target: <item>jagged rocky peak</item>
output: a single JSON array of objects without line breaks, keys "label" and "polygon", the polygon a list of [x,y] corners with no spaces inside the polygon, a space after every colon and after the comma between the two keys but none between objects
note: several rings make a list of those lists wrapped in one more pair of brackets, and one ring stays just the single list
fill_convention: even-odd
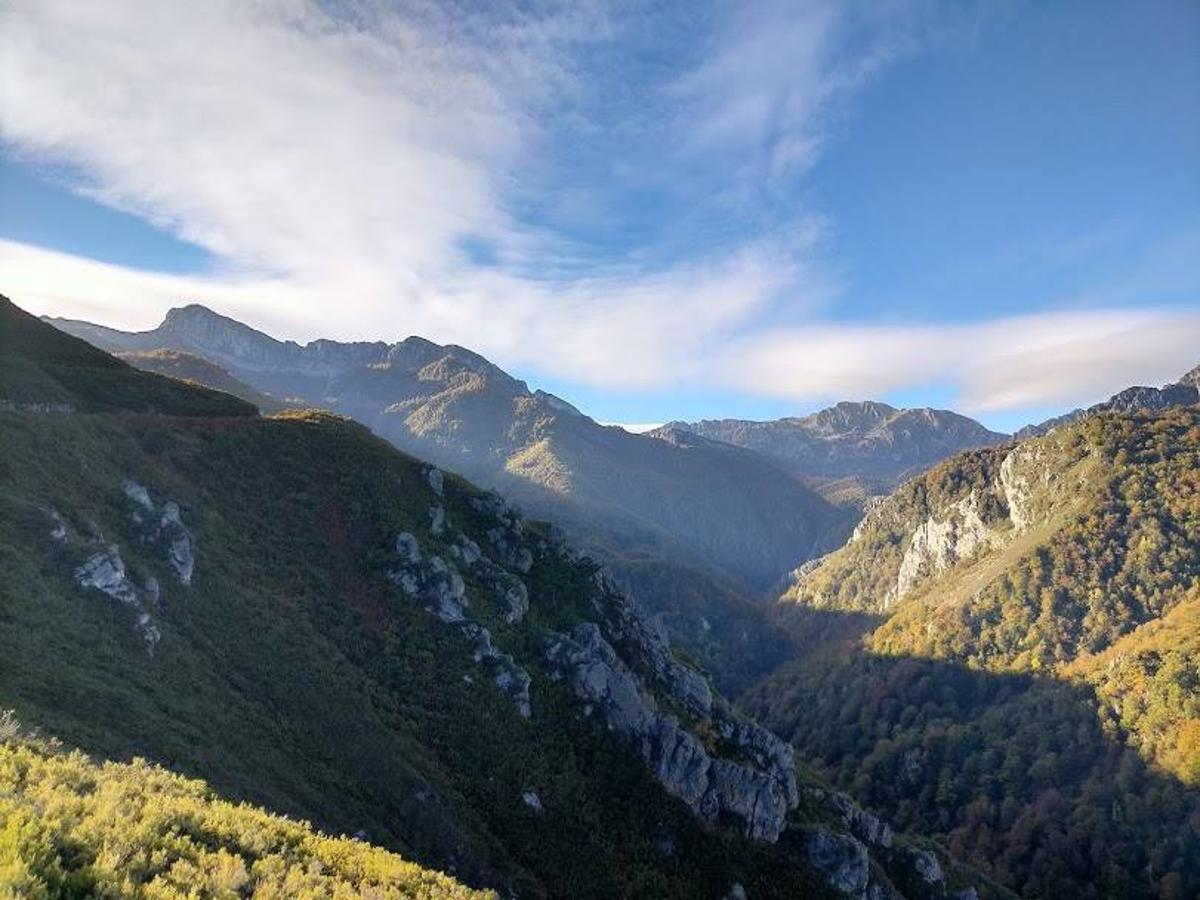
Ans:
[{"label": "jagged rocky peak", "polygon": [[1200,390],[1200,365],[1197,365],[1181,377],[1178,383],[1191,386]]},{"label": "jagged rocky peak", "polygon": [[787,420],[806,423],[816,430],[829,434],[867,433],[899,412],[896,408],[880,401],[841,401],[833,406],[805,417],[793,418]]}]

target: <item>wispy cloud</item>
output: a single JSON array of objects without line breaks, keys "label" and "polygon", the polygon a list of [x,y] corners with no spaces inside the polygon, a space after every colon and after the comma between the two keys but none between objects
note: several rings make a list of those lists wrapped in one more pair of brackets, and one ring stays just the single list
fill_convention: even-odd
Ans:
[{"label": "wispy cloud", "polygon": [[[146,219],[215,255],[215,271],[179,277],[106,264],[0,241],[0,288],[35,309],[146,328],[180,301],[202,301],[287,337],[397,338],[412,333],[471,346],[507,365],[593,385],[636,388],[705,383],[791,397],[876,393],[940,378],[963,386],[964,401],[983,409],[1065,397],[1124,377],[1150,354],[1166,366],[1196,334],[1194,318],[1124,312],[901,329],[822,323],[838,284],[822,263],[823,221],[779,184],[802,176],[824,147],[849,96],[892,59],[911,50],[911,3],[871,4],[870,11],[825,1],[723,7],[692,20],[692,8],[630,9],[586,2],[538,12],[521,4],[264,2],[146,3],[133,1],[13,0],[0,6],[0,139],[14,156],[70,167],[79,192]],[[1070,336],[1039,344],[1036,334],[1065,328]],[[644,46],[647,21],[656,28],[656,56]]]},{"label": "wispy cloud", "polygon": [[1085,311],[1018,316],[977,323],[905,327],[823,326],[750,338],[725,358],[725,377],[748,391],[798,398],[876,395],[935,384],[957,386],[959,404],[968,411],[985,412],[1095,402],[1139,380],[1157,385],[1173,380],[1194,365],[1200,340],[1200,312],[1145,309]]}]

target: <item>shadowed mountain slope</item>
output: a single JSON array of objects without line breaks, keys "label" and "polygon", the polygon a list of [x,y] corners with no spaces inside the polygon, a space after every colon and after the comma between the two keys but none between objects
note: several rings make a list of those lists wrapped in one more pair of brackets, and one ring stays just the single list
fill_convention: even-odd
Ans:
[{"label": "shadowed mountain slope", "polygon": [[928,830],[1024,895],[1087,897],[1182,897],[1195,895],[1200,864],[1200,646],[1193,637],[1200,570],[1200,408],[1192,405],[1151,413],[1099,413],[1032,439],[960,454],[907,483],[868,514],[845,547],[802,568],[777,607],[778,620],[804,640],[803,655],[744,697],[745,707],[791,738],[830,778],[911,828]]},{"label": "shadowed mountain slope", "polygon": [[[898,835],[844,797],[796,770],[789,746],[733,711],[697,671],[674,656],[665,635],[591,559],[572,550],[552,528],[523,518],[498,497],[394,449],[359,425],[328,413],[287,412],[271,418],[145,415],[114,390],[108,413],[47,414],[40,406],[0,411],[0,704],[87,752],[118,760],[143,755],[179,773],[203,777],[225,796],[311,819],[331,832],[354,833],[461,881],[527,897],[723,897],[737,885],[754,897],[839,896],[832,886],[849,877],[859,896],[932,898],[975,884],[987,896],[1005,896],[930,844]],[[24,315],[6,306],[4,325]],[[61,349],[79,343],[58,333]]]},{"label": "shadowed mountain slope", "polygon": [[[52,319],[54,326],[114,352],[169,348],[201,356],[257,390],[348,414],[398,447],[497,490],[529,512],[550,519],[614,567],[619,578],[653,610],[665,614],[673,632],[728,688],[736,690],[786,657],[787,642],[751,603],[776,585],[783,572],[838,543],[853,521],[760,455],[711,441],[665,441],[600,425],[557,397],[528,387],[472,351],[412,337],[395,344],[316,341],[304,346],[277,340],[199,305],[172,310],[157,329],[130,334],[85,323]],[[670,591],[652,567],[673,571]],[[713,639],[716,631],[731,627],[731,641]]]}]

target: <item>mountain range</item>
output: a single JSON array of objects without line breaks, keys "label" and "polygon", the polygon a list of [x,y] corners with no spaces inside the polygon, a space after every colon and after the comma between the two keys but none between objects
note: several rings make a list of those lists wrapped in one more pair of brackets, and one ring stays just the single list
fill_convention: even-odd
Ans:
[{"label": "mountain range", "polygon": [[1132,386],[1121,391],[1104,401],[1087,408],[1077,408],[1070,412],[1050,419],[1038,424],[1026,426],[1016,432],[1015,437],[1022,438],[1045,434],[1058,427],[1101,412],[1114,411],[1131,411],[1141,409],[1164,409],[1177,406],[1186,406],[1200,402],[1200,365],[1187,373],[1176,382],[1167,384],[1159,388],[1146,386]]},{"label": "mountain range", "polygon": [[[712,439],[690,427],[667,426],[646,436],[599,424],[559,397],[529,387],[471,350],[412,337],[396,343],[282,342],[197,304],[170,310],[159,327],[145,332],[124,332],[85,322],[51,319],[50,324],[106,350],[126,355],[135,364],[164,372],[164,354],[204,360],[214,369],[206,375],[193,366],[191,378],[241,396],[263,395],[266,409],[285,404],[326,408],[351,416],[399,448],[498,491],[530,514],[550,519],[613,568],[614,576],[652,611],[663,616],[673,636],[733,694],[787,658],[791,641],[764,617],[759,602],[787,571],[842,542],[858,518],[858,506],[830,502],[796,475],[803,467],[733,441]],[[881,404],[845,404],[808,418],[821,450],[810,454],[814,484],[832,473],[867,472],[873,484],[868,493],[881,493],[905,471],[999,436],[954,413],[894,410]]]},{"label": "mountain range", "polygon": [[686,430],[707,438],[755,450],[776,462],[781,468],[807,483],[825,487],[835,496],[846,491],[849,482],[856,482],[864,494],[886,494],[907,478],[962,450],[995,444],[1007,439],[1007,435],[991,431],[971,419],[951,411],[930,409],[898,409],[878,401],[846,402],[803,417],[788,417],[769,422],[734,419],[706,420],[692,423],[674,422],[665,427],[669,430]]},{"label": "mountain range", "polygon": [[[597,424],[565,401],[520,383],[475,353],[411,338],[398,344],[282,343],[197,306],[173,311],[158,330],[134,334],[56,320],[91,346],[0,302],[0,685],[16,717],[104,759],[145,755],[164,766],[156,816],[195,816],[169,772],[205,777],[216,793],[205,822],[224,821],[230,857],[208,856],[204,843],[180,845],[184,868],[146,868],[146,879],[256,877],[241,821],[218,799],[247,800],[380,845],[379,882],[364,886],[362,863],[329,875],[394,897],[433,883],[529,896],[823,896],[875,900],[1032,896],[1183,898],[1200,891],[1200,581],[1200,414],[1192,372],[1163,389],[1133,388],[1087,410],[1008,439],[954,413],[857,402],[778,422],[671,423],[644,437]],[[108,877],[96,832],[42,816],[43,855],[22,857],[21,877],[46,885]],[[15,728],[0,714],[0,750],[37,773],[91,765]],[[76,803],[45,775],[11,793],[29,823],[46,796]],[[273,858],[271,873],[350,852],[318,836],[304,838],[307,856]],[[803,559],[776,602],[750,601],[779,569]],[[107,767],[104,791],[127,796],[132,772]],[[160,861],[173,853],[146,829],[140,851]],[[789,533],[765,551],[749,543],[777,526]],[[504,496],[564,529],[524,517]]]},{"label": "mountain range", "polygon": [[[932,842],[899,831],[797,765],[790,746],[734,709],[692,665],[677,656],[655,618],[646,615],[601,568],[550,526],[527,519],[498,496],[397,450],[363,427],[330,412],[288,410],[263,418],[249,403],[222,392],[144,372],[34,319],[0,298],[0,702],[16,711],[0,717],[0,816],[5,822],[3,877],[45,891],[86,893],[117,878],[116,891],[239,895],[284,879],[332,879],[316,886],[287,880],[284,894],[438,896],[467,892],[426,868],[509,897],[851,897],[896,900],[1012,896]],[[313,822],[324,834],[242,806],[246,801]],[[96,764],[24,729],[36,729],[103,761]],[[174,776],[204,777],[210,789]]]}]

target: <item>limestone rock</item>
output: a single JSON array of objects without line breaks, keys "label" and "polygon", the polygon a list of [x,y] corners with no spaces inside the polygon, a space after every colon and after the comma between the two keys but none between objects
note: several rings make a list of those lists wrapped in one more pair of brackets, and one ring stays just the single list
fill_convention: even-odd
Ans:
[{"label": "limestone rock", "polygon": [[[755,839],[774,842],[782,831],[787,812],[796,802],[794,784],[773,770],[766,771],[726,759],[712,757],[698,737],[660,709],[594,622],[576,624],[567,634],[551,634],[546,639],[544,650],[551,677],[568,681],[576,695],[590,708],[598,711],[609,728],[629,740],[666,790],[684,802],[693,812],[711,821],[728,814],[742,820],[744,833]],[[756,739],[764,751],[767,741],[751,731],[729,727],[729,734],[756,735],[747,741],[747,756],[752,757]]]},{"label": "limestone rock", "polygon": [[[494,646],[489,630],[470,619],[465,580],[455,568],[438,554],[423,558],[416,537],[405,532],[398,535],[394,543],[398,565],[387,573],[387,577],[408,597],[419,601],[424,608],[446,624],[457,626],[461,634],[472,646],[474,661],[491,669],[493,683],[514,705],[523,717],[531,717],[530,676],[512,657]],[[461,541],[450,549],[462,549]],[[480,562],[487,561],[480,555]]]},{"label": "limestone rock", "polygon": [[55,509],[44,510],[51,520],[52,525],[48,536],[55,542],[62,544],[67,542],[69,534],[68,526],[66,520]]},{"label": "limestone rock", "polygon": [[825,873],[829,885],[836,890],[855,898],[864,898],[870,875],[869,855],[866,847],[854,837],[823,831],[816,831],[807,835],[804,842],[804,851],[809,862]]},{"label": "limestone rock", "polygon": [[900,565],[896,584],[887,601],[887,605],[901,599],[923,581],[946,571],[961,560],[969,559],[992,543],[993,531],[981,518],[977,493],[973,492],[952,505],[944,518],[929,517],[915,529]]},{"label": "limestone rock", "polygon": [[893,845],[893,830],[889,824],[873,813],[862,808],[846,793],[839,791],[831,791],[823,788],[811,787],[806,790],[806,796],[829,805],[840,817],[845,828],[855,837],[866,844],[888,849]]},{"label": "limestone rock", "polygon": [[160,525],[164,537],[168,542],[168,562],[174,570],[181,584],[190,586],[194,570],[195,561],[190,534],[182,522],[179,506],[174,501],[167,501],[164,505]]},{"label": "limestone rock", "polygon": [[161,637],[161,631],[154,623],[150,614],[143,609],[137,588],[129,577],[117,546],[113,545],[94,554],[75,570],[74,577],[80,586],[98,590],[115,600],[139,610],[134,625],[146,643],[148,652],[152,657]]},{"label": "limestone rock", "polygon": [[421,552],[417,538],[409,532],[402,532],[396,536],[394,548],[397,555],[402,562],[409,564],[419,563],[421,559]]},{"label": "limestone rock", "polygon": [[113,598],[125,603],[134,604],[137,600],[137,592],[135,586],[128,578],[123,560],[116,545],[111,545],[106,549],[91,556],[75,570],[74,577],[81,586],[94,588]]},{"label": "limestone rock", "polygon": [[444,507],[439,504],[431,507],[429,511],[430,521],[430,533],[439,537],[446,531],[446,516]]},{"label": "limestone rock", "polygon": [[938,858],[931,852],[926,850],[910,849],[909,855],[915,870],[922,880],[929,885],[943,883],[944,877]]},{"label": "limestone rock", "polygon": [[543,805],[538,794],[532,790],[528,790],[522,793],[522,801],[537,813],[541,813],[544,809]]},{"label": "limestone rock", "polygon": [[126,479],[122,485],[123,493],[138,506],[148,512],[153,512],[155,508],[148,491],[144,486],[131,479]]}]

